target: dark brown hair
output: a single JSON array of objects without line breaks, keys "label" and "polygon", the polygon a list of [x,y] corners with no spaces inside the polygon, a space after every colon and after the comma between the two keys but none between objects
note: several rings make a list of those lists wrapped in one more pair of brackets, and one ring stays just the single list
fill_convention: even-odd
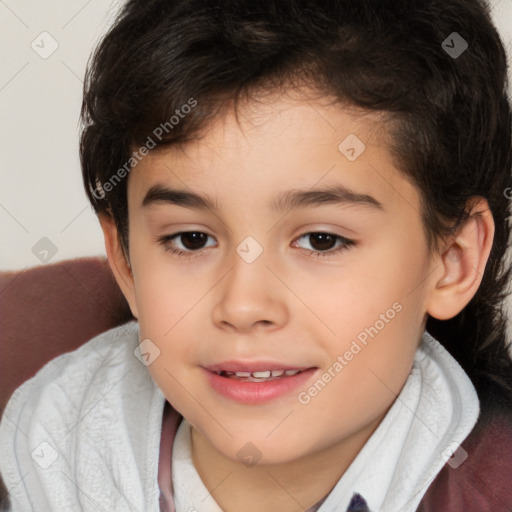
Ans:
[{"label": "dark brown hair", "polygon": [[117,224],[124,247],[128,247],[126,176],[135,163],[134,154],[151,140],[159,147],[191,142],[210,121],[252,94],[306,84],[319,94],[363,110],[381,113],[390,120],[391,149],[401,171],[418,187],[422,200],[422,215],[430,250],[467,220],[467,202],[477,195],[487,199],[497,227],[492,249],[479,291],[461,313],[446,322],[429,317],[426,329],[449,350],[473,380],[485,412],[512,405],[512,366],[507,339],[504,302],[511,273],[504,256],[510,239],[511,143],[511,108],[506,92],[507,68],[504,47],[482,0],[129,0],[91,58],[86,77],[82,110],[81,160],[85,189],[96,212],[111,215]]}]

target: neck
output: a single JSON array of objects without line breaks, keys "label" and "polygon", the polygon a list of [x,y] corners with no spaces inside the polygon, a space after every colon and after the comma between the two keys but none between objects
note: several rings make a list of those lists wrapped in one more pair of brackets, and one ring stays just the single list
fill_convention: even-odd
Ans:
[{"label": "neck", "polygon": [[308,509],[324,498],[337,483],[385,416],[386,412],[378,418],[353,434],[321,450],[310,453],[300,458],[278,464],[259,464],[249,467],[220,453],[200,432],[191,427],[192,456],[194,464],[203,482],[212,496],[224,512],[233,512],[241,510],[248,512],[258,512],[262,510],[278,510],[282,512],[295,512]]}]

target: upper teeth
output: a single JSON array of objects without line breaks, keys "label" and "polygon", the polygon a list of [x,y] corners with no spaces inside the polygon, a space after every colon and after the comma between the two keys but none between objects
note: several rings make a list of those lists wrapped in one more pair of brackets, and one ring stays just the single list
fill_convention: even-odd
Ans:
[{"label": "upper teeth", "polygon": [[268,371],[244,372],[236,372],[226,371],[225,373],[228,375],[235,375],[238,377],[244,377],[249,378],[247,377],[261,378],[278,377],[284,374],[289,375],[287,376],[292,376],[300,372],[301,370],[270,370]]}]

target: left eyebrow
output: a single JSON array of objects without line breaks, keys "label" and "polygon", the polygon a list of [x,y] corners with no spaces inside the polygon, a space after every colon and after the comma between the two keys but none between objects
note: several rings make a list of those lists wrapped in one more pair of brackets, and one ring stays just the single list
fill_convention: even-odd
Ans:
[{"label": "left eyebrow", "polygon": [[[335,185],[319,189],[294,189],[279,193],[268,203],[271,209],[278,212],[286,210],[291,210],[303,207],[316,207],[329,204],[352,205],[357,205],[376,210],[385,210],[381,202],[369,195],[356,192],[342,185]],[[184,190],[172,189],[159,184],[151,187],[143,199],[142,206],[146,207],[156,203],[171,204],[187,208],[204,210],[208,209],[218,211],[217,203],[208,196]]]},{"label": "left eyebrow", "polygon": [[275,211],[291,210],[302,207],[315,206],[319,206],[331,204],[347,205],[357,205],[367,207],[371,209],[385,211],[382,203],[370,195],[356,192],[342,185],[335,185],[319,189],[294,189],[280,193],[271,201],[270,206]]}]

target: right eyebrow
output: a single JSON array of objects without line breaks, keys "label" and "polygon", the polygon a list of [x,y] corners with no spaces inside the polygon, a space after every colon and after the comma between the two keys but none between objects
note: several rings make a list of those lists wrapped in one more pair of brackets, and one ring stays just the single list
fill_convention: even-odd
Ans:
[{"label": "right eyebrow", "polygon": [[143,208],[156,203],[165,203],[185,207],[205,210],[207,209],[214,210],[218,210],[216,203],[211,199],[209,197],[186,191],[168,188],[157,184],[149,189],[144,198],[142,204]]}]

